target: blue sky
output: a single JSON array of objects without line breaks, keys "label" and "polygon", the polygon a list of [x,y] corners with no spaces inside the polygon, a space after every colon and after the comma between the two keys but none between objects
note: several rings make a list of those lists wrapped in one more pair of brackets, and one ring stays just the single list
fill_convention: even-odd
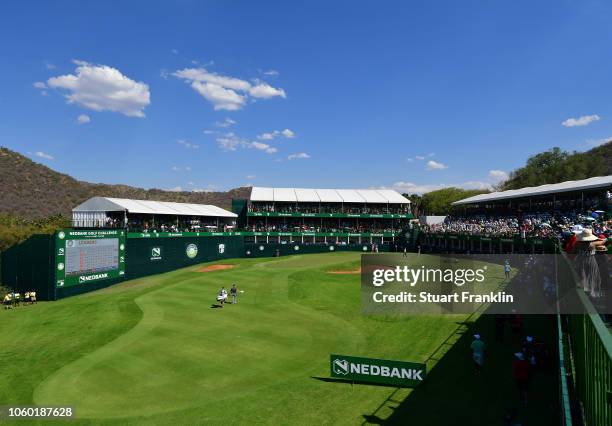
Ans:
[{"label": "blue sky", "polygon": [[148,2],[4,1],[0,6],[0,143],[57,170],[88,181],[185,190],[227,189],[243,185],[358,188],[385,187],[417,193],[447,185],[482,187],[496,182],[530,155],[557,145],[568,150],[585,150],[612,135],[612,3],[603,1],[540,1],[270,2],[204,1]]}]

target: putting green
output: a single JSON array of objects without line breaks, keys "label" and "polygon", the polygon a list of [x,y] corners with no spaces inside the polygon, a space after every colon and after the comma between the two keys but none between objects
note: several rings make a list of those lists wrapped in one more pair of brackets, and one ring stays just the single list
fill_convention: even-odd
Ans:
[{"label": "putting green", "polygon": [[[235,264],[235,268],[204,273],[196,272],[202,265],[128,282],[100,291],[56,302],[28,306],[2,313],[0,324],[0,359],[6,359],[8,379],[0,384],[0,402],[4,404],[71,405],[75,407],[77,418],[92,423],[120,422],[124,424],[245,423],[358,424],[396,389],[364,385],[354,386],[320,380],[329,376],[329,354],[337,353],[423,362],[457,327],[457,322],[466,316],[418,317],[389,320],[362,316],[360,310],[359,275],[332,275],[325,271],[358,268],[359,253],[328,253],[319,255],[301,255],[275,259],[239,259],[223,262]],[[229,289],[235,282],[241,291],[236,305],[226,304],[224,308],[212,308],[217,292],[222,285]],[[394,397],[405,397],[411,390],[399,390]]]}]

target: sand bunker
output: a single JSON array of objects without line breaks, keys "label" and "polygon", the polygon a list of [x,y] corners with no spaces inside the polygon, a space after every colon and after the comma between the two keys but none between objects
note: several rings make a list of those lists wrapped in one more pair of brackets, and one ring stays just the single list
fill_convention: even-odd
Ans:
[{"label": "sand bunker", "polygon": [[197,270],[197,272],[210,272],[222,270],[232,269],[236,265],[228,264],[218,264],[216,265],[212,265],[203,267]]}]

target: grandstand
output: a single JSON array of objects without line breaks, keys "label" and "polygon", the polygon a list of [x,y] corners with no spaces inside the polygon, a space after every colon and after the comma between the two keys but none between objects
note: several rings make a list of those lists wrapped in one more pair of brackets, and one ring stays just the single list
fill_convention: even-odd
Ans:
[{"label": "grandstand", "polygon": [[237,215],[216,206],[208,205],[183,203],[125,199],[102,197],[94,197],[75,207],[72,211],[72,225],[76,228],[125,228],[129,231],[140,232],[159,232],[174,231],[196,232],[201,230],[214,231],[233,229],[235,227]]},{"label": "grandstand", "polygon": [[234,212],[239,213],[238,225],[252,235],[247,236],[247,242],[260,243],[286,243],[299,242],[305,244],[371,244],[386,245],[394,243],[400,232],[408,226],[408,222],[412,217],[410,209],[410,201],[395,191],[390,190],[316,189],[254,187],[248,200],[234,200]]},{"label": "grandstand", "polygon": [[481,194],[457,201],[452,204],[458,211],[462,210],[466,214],[475,214],[484,213],[491,214],[500,213],[507,214],[511,213],[557,211],[597,209],[607,207],[606,190],[612,189],[612,176],[602,176],[581,180],[542,185],[535,187],[528,187],[519,189]]}]

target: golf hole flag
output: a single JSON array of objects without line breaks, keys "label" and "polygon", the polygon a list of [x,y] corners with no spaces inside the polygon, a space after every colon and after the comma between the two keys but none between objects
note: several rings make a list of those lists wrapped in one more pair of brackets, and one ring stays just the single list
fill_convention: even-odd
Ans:
[{"label": "golf hole flag", "polygon": [[332,354],[330,358],[331,377],[355,381],[360,381],[392,385],[404,387],[414,387],[421,383],[425,378],[426,374],[426,365],[422,363],[417,363],[389,360],[376,359]]}]

